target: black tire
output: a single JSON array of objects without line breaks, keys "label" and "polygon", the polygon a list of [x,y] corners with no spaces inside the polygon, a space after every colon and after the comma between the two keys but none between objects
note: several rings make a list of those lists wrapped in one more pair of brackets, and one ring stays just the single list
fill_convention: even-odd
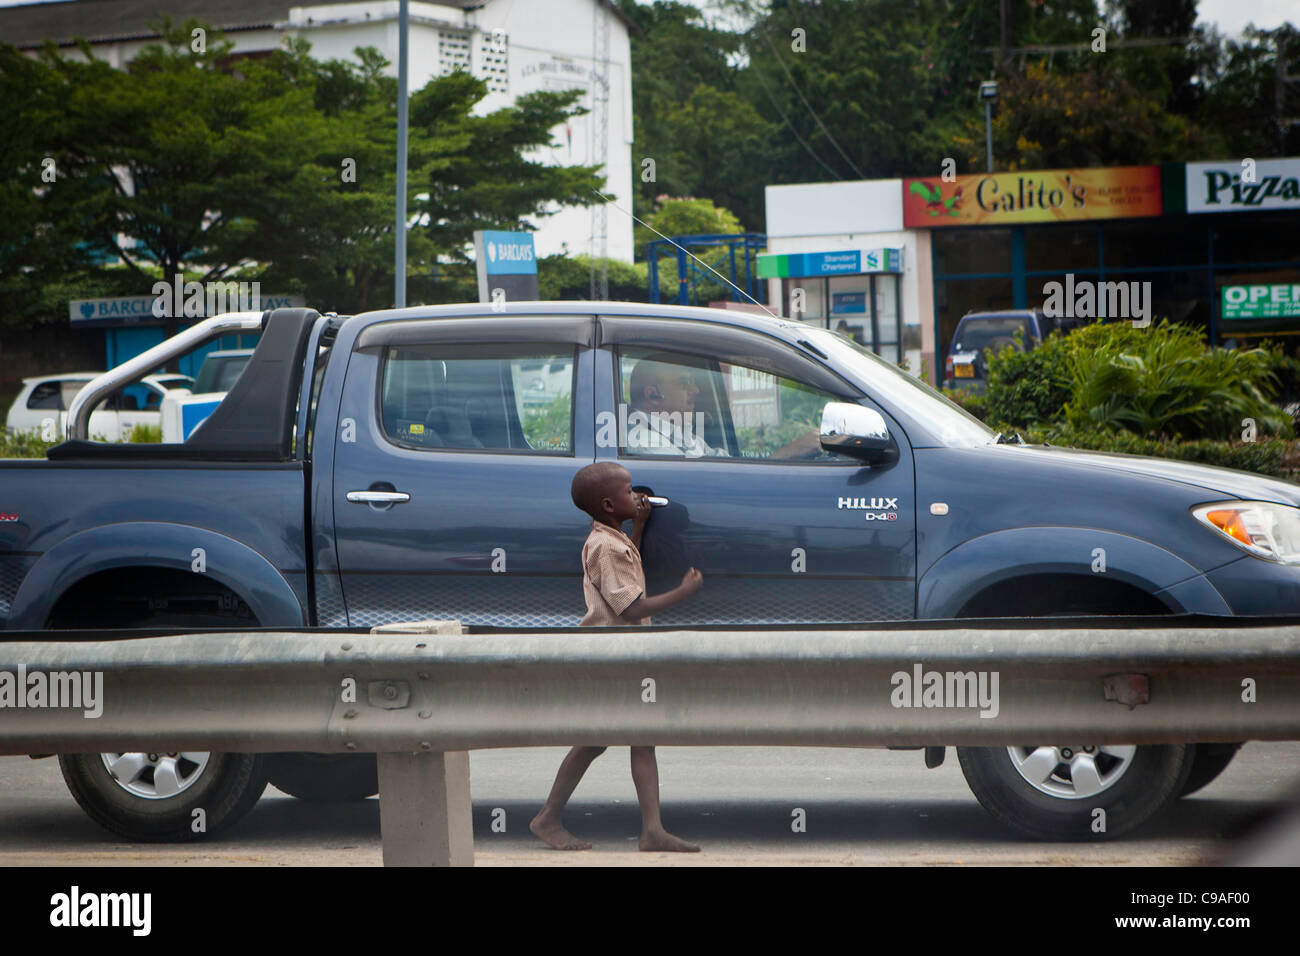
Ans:
[{"label": "black tire", "polygon": [[[1109,839],[1130,832],[1159,814],[1181,793],[1193,763],[1194,745],[1137,746],[1122,774],[1112,784],[1090,797],[1076,798],[1050,795],[1034,787],[1018,772],[1006,747],[992,748],[957,747],[961,770],[976,798],[996,819],[1016,832],[1039,840],[1070,841]],[[1104,821],[1104,831],[1095,830],[1098,821]],[[1094,814],[1097,809],[1105,810],[1104,818]]]},{"label": "black tire", "polygon": [[365,799],[379,792],[376,755],[370,754],[336,754],[280,753],[267,755],[270,782],[273,786],[294,797],[313,802],[349,802]]},{"label": "black tire", "polygon": [[[102,754],[59,755],[64,780],[79,806],[101,826],[133,842],[187,842],[203,839],[234,824],[254,807],[268,783],[265,757],[261,754],[210,753],[198,779],[173,797],[157,798],[138,796],[124,789],[106,768]],[[47,620],[46,628],[93,626],[104,629],[157,626],[204,627],[260,624],[243,600],[224,588],[215,593],[213,582],[200,580],[201,576],[154,568],[146,583],[135,568],[126,568],[97,575],[65,593]],[[161,587],[168,596],[160,603],[151,589]],[[203,828],[196,830],[198,809],[203,810]]]},{"label": "black tire", "polygon": [[1241,747],[1241,743],[1224,744],[1196,744],[1196,750],[1191,770],[1179,796],[1185,797],[1199,791],[1218,777],[1226,769]]},{"label": "black tire", "polygon": [[[229,827],[250,811],[260,797],[267,783],[265,758],[258,754],[212,753],[192,784],[173,797],[149,798],[130,793],[115,780],[99,754],[59,755],[59,762],[66,784],[80,807],[96,822],[110,831],[133,842],[187,842],[202,839]],[[202,820],[202,829],[195,829],[198,820]]]}]

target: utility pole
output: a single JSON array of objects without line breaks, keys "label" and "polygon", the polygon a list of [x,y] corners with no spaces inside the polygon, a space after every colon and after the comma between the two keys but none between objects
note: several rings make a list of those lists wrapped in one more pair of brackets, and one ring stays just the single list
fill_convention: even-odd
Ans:
[{"label": "utility pole", "polygon": [[409,34],[409,0],[399,0],[399,38],[397,116],[396,200],[394,268],[394,306],[403,309],[406,305],[406,244],[408,121],[408,88],[409,66],[408,46]]},{"label": "utility pole", "polygon": [[992,104],[996,101],[998,93],[998,86],[995,80],[982,81],[979,88],[979,95],[984,104],[986,121],[986,172],[993,173],[993,153],[991,119]]},{"label": "utility pole", "polygon": [[1011,44],[1010,31],[1010,21],[1009,0],[1000,0],[999,10],[1000,16],[1000,29],[999,64],[1007,61]]},{"label": "utility pole", "polygon": [[[593,163],[605,166],[607,174],[608,136],[610,92],[610,22],[605,0],[592,0],[593,9],[592,34],[593,61],[592,72],[592,110],[590,116],[592,128]],[[591,258],[590,281],[590,295],[592,300],[604,301],[608,299],[608,226],[607,203],[603,200],[591,208],[591,232],[589,245]]]}]

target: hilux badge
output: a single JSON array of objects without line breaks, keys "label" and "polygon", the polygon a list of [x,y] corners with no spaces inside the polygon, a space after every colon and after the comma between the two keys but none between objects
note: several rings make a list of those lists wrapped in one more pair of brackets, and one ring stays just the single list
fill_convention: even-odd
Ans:
[{"label": "hilux badge", "polygon": [[897,510],[899,500],[895,497],[838,497],[837,508],[841,510],[865,510],[864,519],[868,521],[896,521],[898,517]]},{"label": "hilux badge", "polygon": [[870,498],[860,497],[838,497],[838,509],[867,510],[885,510],[898,508],[898,499],[894,497],[874,497]]}]

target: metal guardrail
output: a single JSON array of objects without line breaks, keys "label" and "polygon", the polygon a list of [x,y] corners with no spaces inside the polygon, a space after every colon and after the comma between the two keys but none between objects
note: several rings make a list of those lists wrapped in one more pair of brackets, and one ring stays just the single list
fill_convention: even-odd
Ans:
[{"label": "metal guardrail", "polygon": [[379,627],[372,635],[282,631],[188,635],[99,642],[0,642],[0,672],[103,672],[102,715],[92,719],[71,708],[0,709],[0,754],[175,749],[250,752],[373,752],[379,755],[385,863],[472,862],[467,753],[471,749],[586,744],[824,746],[1010,745],[1043,740],[1093,740],[1121,744],[1300,739],[1300,626],[1235,627],[1228,631],[1202,627],[967,629],[612,632],[462,635],[455,621]]}]

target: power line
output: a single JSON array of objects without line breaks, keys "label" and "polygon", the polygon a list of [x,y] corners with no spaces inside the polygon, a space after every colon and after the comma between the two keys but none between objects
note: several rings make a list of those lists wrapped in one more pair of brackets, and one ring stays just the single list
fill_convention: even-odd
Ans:
[{"label": "power line", "polygon": [[781,117],[784,123],[790,130],[798,141],[811,156],[832,176],[838,180],[843,180],[844,177],[827,165],[805,140],[801,137],[798,131],[790,121],[773,96],[759,69],[755,66],[754,73],[759,80],[773,106]]},{"label": "power line", "polygon": [[609,205],[622,212],[629,217],[698,262],[728,285],[774,318],[781,318],[747,292],[728,279],[701,258],[629,211],[623,209],[609,197],[592,187],[592,192],[602,199]]},{"label": "power line", "polygon": [[823,123],[818,113],[805,98],[788,68],[785,64],[769,35],[763,33],[764,38],[771,49],[775,58],[785,73],[798,97],[813,117],[818,127],[849,166],[861,180],[866,178],[841,147]]}]

